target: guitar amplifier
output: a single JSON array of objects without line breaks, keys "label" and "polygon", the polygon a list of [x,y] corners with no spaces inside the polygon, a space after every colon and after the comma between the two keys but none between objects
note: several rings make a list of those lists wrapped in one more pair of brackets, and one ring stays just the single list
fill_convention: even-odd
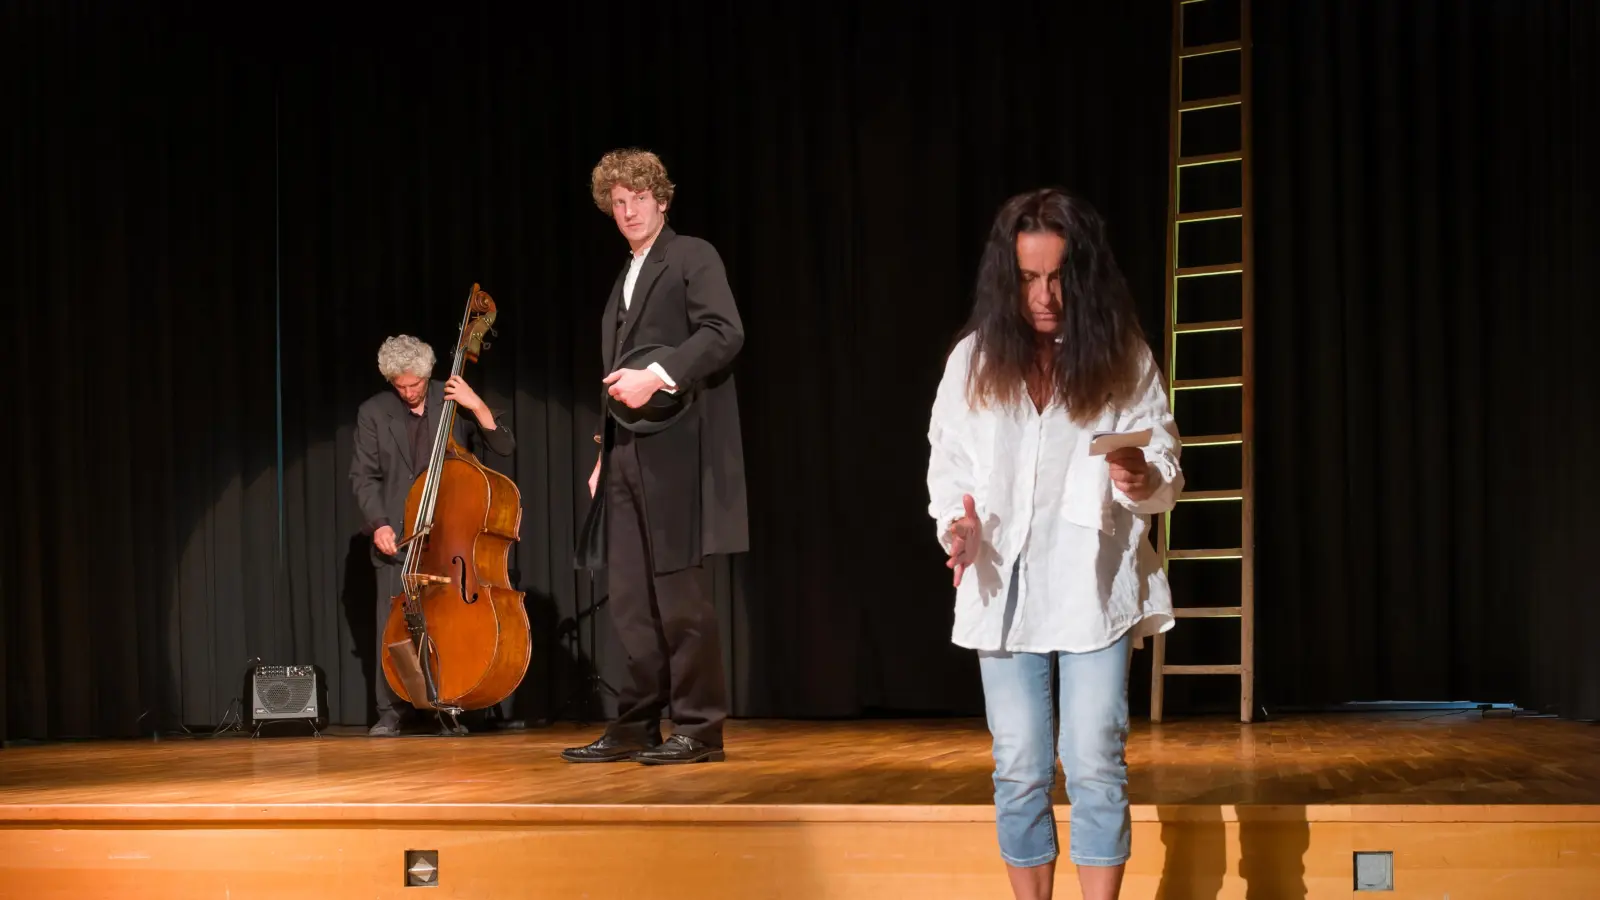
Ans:
[{"label": "guitar amplifier", "polygon": [[250,685],[250,718],[256,722],[280,720],[306,720],[317,722],[325,720],[322,706],[325,690],[315,666],[309,665],[259,665],[251,670]]}]

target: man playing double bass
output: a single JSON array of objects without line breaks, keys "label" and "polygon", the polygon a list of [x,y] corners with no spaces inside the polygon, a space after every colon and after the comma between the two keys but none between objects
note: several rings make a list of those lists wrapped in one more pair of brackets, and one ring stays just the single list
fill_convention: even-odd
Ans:
[{"label": "man playing double bass", "polygon": [[397,551],[408,495],[416,477],[427,471],[444,401],[453,400],[460,406],[453,425],[455,442],[481,458],[485,448],[507,457],[515,451],[515,440],[509,427],[459,375],[442,382],[431,379],[437,361],[430,345],[412,336],[401,335],[388,338],[378,350],[378,369],[391,387],[371,397],[359,406],[354,448],[349,477],[373,543],[370,557],[377,570],[377,621],[375,671],[375,690],[379,719],[369,731],[370,736],[391,737],[399,735],[403,716],[413,708],[394,694],[383,671],[384,631],[391,611],[391,599],[402,591],[400,573],[404,551]]},{"label": "man playing double bass", "polygon": [[[706,240],[676,234],[665,222],[675,189],[657,155],[640,149],[608,153],[592,171],[592,200],[613,218],[631,251],[616,279],[602,317],[602,359],[605,370],[599,457],[589,483],[593,506],[580,555],[588,568],[605,568],[609,584],[608,612],[628,659],[626,676],[618,688],[618,716],[596,742],[561,753],[570,762],[691,763],[722,760],[727,701],[717,619],[705,557],[748,550],[748,531],[740,423],[731,365],[743,343],[742,323],[718,253]],[[663,718],[670,718],[675,732],[662,742]]]}]

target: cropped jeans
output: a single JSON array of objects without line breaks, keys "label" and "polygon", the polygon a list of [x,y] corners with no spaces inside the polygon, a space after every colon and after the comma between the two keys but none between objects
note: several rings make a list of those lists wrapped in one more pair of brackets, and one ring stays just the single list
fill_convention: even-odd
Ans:
[{"label": "cropped jeans", "polygon": [[[1035,653],[979,652],[988,726],[993,738],[995,800],[998,837],[1002,858],[1013,867],[1033,867],[1054,861],[1059,855],[1051,793],[1055,784],[1057,741],[1070,805],[1070,859],[1079,866],[1113,866],[1125,863],[1131,853],[1131,819],[1128,800],[1125,750],[1129,719],[1127,693],[1131,638],[1126,634],[1108,648],[1086,653]],[[1059,673],[1059,692],[1052,692],[1052,662]],[[1056,698],[1059,702],[1059,729],[1055,723]]]}]

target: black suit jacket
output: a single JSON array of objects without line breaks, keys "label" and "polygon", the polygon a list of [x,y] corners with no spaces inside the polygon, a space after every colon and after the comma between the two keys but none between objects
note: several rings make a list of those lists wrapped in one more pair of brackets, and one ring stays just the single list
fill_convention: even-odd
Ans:
[{"label": "black suit jacket", "polygon": [[[394,529],[398,541],[404,538],[405,505],[418,468],[426,465],[426,460],[413,460],[406,426],[413,415],[393,390],[386,390],[364,401],[359,408],[349,479],[369,530],[384,521]],[[507,457],[515,451],[515,440],[502,412],[491,407],[497,428],[485,433],[471,412],[457,408],[454,425],[454,439],[482,460],[485,448]],[[426,415],[427,442],[431,446],[444,402],[444,383],[434,379],[429,386]],[[374,547],[370,553],[375,566],[395,562],[398,558],[385,556]]]},{"label": "black suit jacket", "polygon": [[[605,373],[613,372],[616,360],[635,346],[654,344],[676,348],[660,362],[679,390],[698,392],[688,412],[672,426],[658,433],[633,435],[643,475],[653,568],[666,573],[699,564],[706,555],[743,552],[749,549],[747,504],[740,420],[732,365],[745,340],[742,324],[721,258],[711,243],[663,228],[641,267],[620,333],[616,325],[631,252],[614,284],[601,319],[601,350]],[[618,427],[606,411],[609,388],[602,386],[602,483]],[[591,503],[601,506],[606,494],[600,489]],[[597,521],[597,508],[591,508],[591,521]]]}]

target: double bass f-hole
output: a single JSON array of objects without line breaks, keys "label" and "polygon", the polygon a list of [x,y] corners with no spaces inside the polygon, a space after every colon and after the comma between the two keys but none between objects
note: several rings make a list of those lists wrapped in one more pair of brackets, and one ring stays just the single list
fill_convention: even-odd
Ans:
[{"label": "double bass f-hole", "polygon": [[461,600],[468,605],[476,602],[478,598],[477,592],[473,592],[469,598],[467,590],[466,564],[464,558],[458,555],[452,558],[452,562],[457,565],[459,572],[459,576],[457,582],[460,587]]}]

